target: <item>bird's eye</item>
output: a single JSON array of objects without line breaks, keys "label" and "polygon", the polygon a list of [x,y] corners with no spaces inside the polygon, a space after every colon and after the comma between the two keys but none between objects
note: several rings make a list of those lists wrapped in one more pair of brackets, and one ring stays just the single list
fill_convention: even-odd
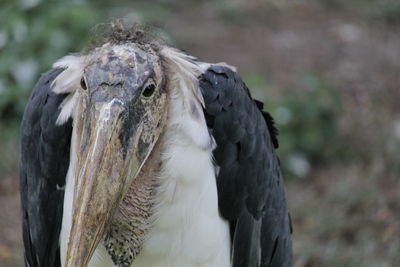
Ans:
[{"label": "bird's eye", "polygon": [[149,98],[150,97],[154,94],[156,87],[157,86],[153,83],[149,83],[142,92],[142,94],[145,98]]},{"label": "bird's eye", "polygon": [[86,90],[87,88],[87,87],[84,77],[82,77],[80,81],[80,85],[83,90]]}]

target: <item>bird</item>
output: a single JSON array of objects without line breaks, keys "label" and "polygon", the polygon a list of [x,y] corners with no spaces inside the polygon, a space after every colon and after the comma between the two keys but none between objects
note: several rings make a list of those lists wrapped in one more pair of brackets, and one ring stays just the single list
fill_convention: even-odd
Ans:
[{"label": "bird", "polygon": [[272,116],[263,110],[263,103],[252,98],[249,90],[233,66],[223,63],[207,63],[154,37],[139,27],[126,28],[114,25],[107,36],[88,51],[67,55],[54,63],[52,69],[42,75],[33,89],[22,118],[20,156],[19,162],[22,226],[25,265],[31,267],[157,267],[189,267],[193,266],[222,267],[267,267],[292,265],[292,227],[280,165],[276,152],[278,145],[276,128]]}]

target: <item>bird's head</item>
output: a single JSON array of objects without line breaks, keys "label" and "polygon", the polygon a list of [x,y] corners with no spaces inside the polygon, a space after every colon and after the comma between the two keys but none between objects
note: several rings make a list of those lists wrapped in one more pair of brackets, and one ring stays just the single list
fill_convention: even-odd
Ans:
[{"label": "bird's head", "polygon": [[161,134],[166,119],[167,109],[167,93],[165,87],[165,78],[160,58],[153,48],[147,45],[140,45],[133,42],[120,44],[106,44],[96,49],[85,58],[83,73],[80,78],[79,98],[74,117],[74,128],[77,138],[77,159],[74,177],[75,181],[72,224],[66,260],[66,267],[86,266],[103,235],[118,205],[144,165]]}]

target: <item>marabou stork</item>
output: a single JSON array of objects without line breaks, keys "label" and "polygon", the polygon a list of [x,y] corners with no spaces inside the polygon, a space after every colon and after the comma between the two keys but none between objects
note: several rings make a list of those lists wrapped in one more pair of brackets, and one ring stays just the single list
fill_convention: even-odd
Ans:
[{"label": "marabou stork", "polygon": [[291,240],[291,228],[279,162],[274,150],[278,146],[273,121],[269,114],[262,111],[263,103],[252,99],[250,92],[232,66],[206,63],[154,39],[149,38],[140,30],[124,30],[118,29],[104,42],[86,53],[66,56],[55,63],[53,69],[42,75],[32,92],[23,117],[21,139],[20,175],[25,263],[31,267],[115,267],[189,267],[193,266],[222,267],[290,266],[292,257]]}]

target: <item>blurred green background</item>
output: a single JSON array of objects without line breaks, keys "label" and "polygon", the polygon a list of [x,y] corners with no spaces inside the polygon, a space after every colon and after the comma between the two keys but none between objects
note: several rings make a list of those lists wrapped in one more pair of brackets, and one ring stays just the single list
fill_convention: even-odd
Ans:
[{"label": "blurred green background", "polygon": [[40,74],[49,69],[54,61],[69,53],[81,51],[91,41],[90,32],[96,24],[117,18],[148,23],[158,28],[164,39],[204,61],[215,62],[223,61],[236,66],[256,98],[265,101],[267,110],[275,117],[280,133],[280,145],[279,151],[286,182],[288,199],[294,227],[294,238],[295,267],[334,266],[400,266],[400,104],[400,0],[204,0],[196,1],[160,0],[156,1],[24,0],[2,0],[0,8],[0,266],[22,266],[18,188],[18,140],[20,119],[32,87]]}]

